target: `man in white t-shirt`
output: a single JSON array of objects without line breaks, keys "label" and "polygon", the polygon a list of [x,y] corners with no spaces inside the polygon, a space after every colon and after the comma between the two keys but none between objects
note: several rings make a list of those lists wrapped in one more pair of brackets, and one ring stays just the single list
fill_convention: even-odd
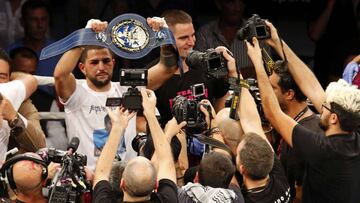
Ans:
[{"label": "man in white t-shirt", "polygon": [[[107,114],[105,107],[105,102],[108,97],[122,97],[123,93],[127,91],[127,87],[122,87],[119,83],[111,82],[115,60],[110,50],[107,48],[95,46],[85,46],[71,49],[64,54],[57,65],[54,72],[55,84],[57,93],[65,107],[67,130],[69,139],[75,136],[79,137],[80,143],[77,152],[87,155],[87,164],[90,169],[94,169],[96,165],[96,161],[100,153],[102,147],[106,140],[108,135],[105,130],[105,118]],[[148,70],[148,84],[147,88],[154,90],[161,86],[164,81],[171,77],[175,71],[176,63],[175,59],[175,64],[169,65],[167,59],[174,53],[172,49],[168,47],[172,45],[162,45],[161,52],[162,60],[157,64]],[[124,134],[125,144],[126,150],[125,154],[120,154],[123,160],[127,161],[138,155],[131,147],[131,143],[136,134],[136,119],[134,116],[129,122]],[[148,18],[146,22],[155,30],[167,26],[164,19],[158,18]],[[106,29],[108,23],[95,20],[90,20],[87,26],[98,32]],[[87,79],[78,83],[72,73],[73,69],[77,66],[84,74]]]},{"label": "man in white t-shirt", "polygon": [[[27,127],[27,120],[19,114],[17,112],[22,102],[27,98],[35,91],[37,87],[37,83],[36,79],[32,76],[27,74],[19,73],[13,73],[11,76],[11,82],[1,83],[2,80],[6,77],[8,81],[8,76],[0,72],[0,92],[2,96],[0,108],[0,123],[0,161],[5,160],[5,152],[6,154],[11,129],[15,127],[21,122]],[[0,49],[0,67],[9,68],[10,64],[10,60],[5,51]]]}]

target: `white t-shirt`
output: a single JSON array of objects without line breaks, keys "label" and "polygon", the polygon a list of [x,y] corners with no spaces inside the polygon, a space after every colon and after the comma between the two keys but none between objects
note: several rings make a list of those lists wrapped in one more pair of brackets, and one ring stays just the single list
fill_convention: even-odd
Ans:
[{"label": "white t-shirt", "polygon": [[[87,156],[87,166],[94,170],[96,165],[96,162],[100,154],[101,150],[107,139],[108,135],[107,131],[105,129],[105,123],[104,119],[107,114],[105,106],[106,100],[109,97],[122,97],[122,94],[127,91],[127,87],[120,86],[120,83],[111,82],[111,90],[104,92],[96,92],[89,88],[85,80],[77,81],[76,88],[74,92],[64,105],[65,106],[67,133],[69,140],[73,137],[77,136],[80,140],[80,143],[77,152]],[[127,161],[137,156],[137,153],[132,148],[131,143],[136,134],[136,119],[135,117],[130,120],[123,136],[125,140],[126,152],[120,155],[123,161]]]},{"label": "white t-shirt", "polygon": [[[8,99],[13,106],[16,112],[17,111],[24,100],[26,95],[26,89],[24,83],[18,80],[16,80],[6,83],[1,83],[0,86],[0,91],[2,95]],[[7,121],[3,120],[2,128],[0,130],[0,160],[5,160],[5,154],[7,151],[7,147],[9,139],[10,133],[10,128]],[[25,121],[25,126],[27,126],[27,121],[23,119],[21,120]]]}]

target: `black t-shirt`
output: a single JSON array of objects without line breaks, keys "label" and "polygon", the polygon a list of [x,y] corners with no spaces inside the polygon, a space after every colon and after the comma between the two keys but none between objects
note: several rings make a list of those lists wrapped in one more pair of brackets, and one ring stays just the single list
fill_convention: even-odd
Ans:
[{"label": "black t-shirt", "polygon": [[[155,202],[170,203],[174,203],[178,202],[177,195],[177,187],[173,181],[166,179],[161,179],[159,182],[159,186],[158,186],[156,194],[155,193],[151,195],[151,200],[149,201],[144,201],[147,202]],[[114,194],[110,184],[107,180],[102,180],[95,185],[93,196],[93,203],[116,203],[117,201]]]},{"label": "black t-shirt", "polygon": [[246,203],[272,203],[276,202],[277,203],[281,203],[290,202],[290,188],[287,182],[284,171],[278,158],[275,155],[274,160],[274,164],[272,169],[269,175],[270,177],[268,184],[263,188],[258,188],[250,190],[247,190],[243,191],[244,198]]},{"label": "black t-shirt", "polygon": [[303,194],[302,196],[303,202],[345,202],[350,203],[354,202],[360,203],[360,132],[349,134],[337,134],[329,136],[313,132],[300,125],[296,125],[293,131],[292,141],[294,151],[306,162],[305,175],[303,185]]},{"label": "black t-shirt", "polygon": [[[292,148],[284,141],[282,141],[280,145],[280,160],[284,168],[284,170],[290,186],[292,198],[294,198],[296,194],[295,185],[295,181],[298,185],[302,185],[303,175],[304,177],[305,164],[301,158],[295,154]],[[310,130],[318,132],[323,132],[321,128],[319,126],[319,118],[316,114],[312,114],[312,115],[305,118],[299,121],[298,123]]]},{"label": "black t-shirt", "polygon": [[191,92],[190,86],[199,83],[203,83],[205,87],[205,98],[209,99],[213,105],[216,98],[221,98],[227,93],[229,85],[222,79],[207,79],[206,75],[206,71],[201,69],[190,69],[180,77],[180,75],[174,75],[163,84],[160,88],[155,91],[157,98],[157,108],[161,116],[161,121],[162,127],[173,117],[171,113],[172,102],[173,98],[179,95],[186,97],[188,99],[193,99]]}]

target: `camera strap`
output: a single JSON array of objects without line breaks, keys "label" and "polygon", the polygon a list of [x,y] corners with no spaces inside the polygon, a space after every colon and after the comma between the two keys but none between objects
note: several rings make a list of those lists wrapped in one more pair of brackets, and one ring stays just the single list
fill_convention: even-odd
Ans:
[{"label": "camera strap", "polygon": [[230,154],[232,158],[233,162],[234,161],[236,160],[236,158],[233,154],[229,147],[225,144],[213,138],[206,136],[203,134],[192,134],[192,136],[193,136],[199,140],[202,144],[205,144],[214,147],[224,150]]}]

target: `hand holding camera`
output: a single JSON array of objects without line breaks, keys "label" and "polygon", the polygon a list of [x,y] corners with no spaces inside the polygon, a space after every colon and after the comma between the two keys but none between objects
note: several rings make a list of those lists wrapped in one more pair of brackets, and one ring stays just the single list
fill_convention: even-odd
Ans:
[{"label": "hand holding camera", "polygon": [[109,108],[107,108],[108,113],[111,120],[112,127],[116,126],[114,125],[120,126],[124,129],[127,127],[128,123],[128,122],[135,114],[135,112],[134,111],[130,111],[122,107],[115,107],[117,108],[113,111]]},{"label": "hand holding camera", "polygon": [[155,94],[152,90],[146,89],[141,89],[142,101],[142,105],[144,110],[144,114],[146,117],[151,115],[155,115],[156,103],[156,98]]},{"label": "hand holding camera", "polygon": [[216,121],[214,118],[216,117],[216,113],[214,109],[209,100],[205,99],[204,99],[200,101],[200,108],[201,112],[205,115],[205,119],[208,127],[209,129],[210,126],[213,127],[217,126]]},{"label": "hand holding camera", "polygon": [[167,135],[172,137],[179,133],[182,128],[186,126],[186,121],[182,121],[181,123],[178,123],[176,119],[173,117],[172,119],[168,121],[165,127],[164,132]]}]

